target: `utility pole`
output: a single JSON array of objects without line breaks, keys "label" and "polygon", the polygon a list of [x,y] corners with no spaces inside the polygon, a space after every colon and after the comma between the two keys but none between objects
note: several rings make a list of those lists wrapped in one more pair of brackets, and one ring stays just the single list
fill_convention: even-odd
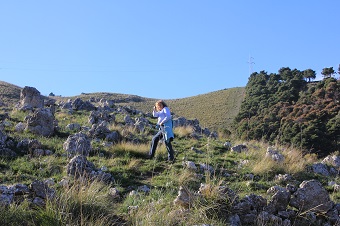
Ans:
[{"label": "utility pole", "polygon": [[[256,64],[253,61],[254,58],[250,56],[250,55],[249,53],[249,58],[248,62],[249,66],[249,77],[253,72],[253,64]],[[247,128],[247,140],[249,140],[249,133],[250,121],[250,117],[251,119],[249,110],[248,108],[248,113]]]},{"label": "utility pole", "polygon": [[253,64],[256,64],[253,62],[254,58],[250,56],[250,55],[249,53],[249,58],[248,62],[249,66],[249,74],[250,76],[253,72]]}]

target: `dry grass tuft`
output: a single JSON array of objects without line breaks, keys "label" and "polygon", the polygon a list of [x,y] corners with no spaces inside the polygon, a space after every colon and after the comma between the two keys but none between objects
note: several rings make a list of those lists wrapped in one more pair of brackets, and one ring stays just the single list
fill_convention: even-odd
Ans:
[{"label": "dry grass tuft", "polygon": [[279,151],[284,157],[284,162],[277,162],[266,156],[266,152],[268,144],[257,142],[257,147],[255,148],[250,145],[251,149],[250,147],[249,151],[244,155],[251,159],[250,166],[253,173],[258,174],[262,174],[273,171],[277,172],[278,171],[283,171],[289,174],[295,174],[304,171],[308,165],[312,163],[317,161],[317,156],[313,154],[304,155],[299,149],[282,147],[276,147]]},{"label": "dry grass tuft", "polygon": [[303,155],[303,154],[300,150],[294,149],[290,149],[292,150],[286,150],[284,153],[286,161],[285,162],[286,166],[285,168],[286,172],[292,174],[300,172],[304,170],[305,170],[306,166],[311,164],[317,161],[317,156],[314,154],[309,154]]},{"label": "dry grass tuft", "polygon": [[128,165],[128,169],[138,169],[141,165],[143,162],[139,159],[131,159],[131,160]]},{"label": "dry grass tuft", "polygon": [[111,152],[123,155],[121,154],[127,154],[144,155],[149,151],[149,144],[136,144],[129,142],[122,142],[120,143],[113,145],[115,146],[110,147],[110,152]]},{"label": "dry grass tuft", "polygon": [[174,133],[180,138],[185,138],[189,136],[189,135],[193,133],[194,129],[192,126],[184,126],[182,127],[175,127],[174,129]]}]

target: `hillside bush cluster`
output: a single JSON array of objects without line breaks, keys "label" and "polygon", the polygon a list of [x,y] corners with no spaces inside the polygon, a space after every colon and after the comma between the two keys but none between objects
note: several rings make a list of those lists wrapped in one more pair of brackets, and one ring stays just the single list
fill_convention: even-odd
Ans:
[{"label": "hillside bush cluster", "polygon": [[312,78],[315,78],[315,73],[310,69],[303,71],[287,68],[282,68],[276,73],[269,74],[264,71],[252,73],[246,86],[246,93],[245,98],[242,103],[240,111],[235,118],[233,126],[236,136],[242,139],[253,140],[262,140],[277,144],[292,145],[303,150],[310,152],[317,153],[323,156],[331,152],[339,151],[340,129],[340,106],[339,102],[340,92],[340,85],[339,81],[331,76],[326,76],[323,80],[316,82],[306,82]]}]

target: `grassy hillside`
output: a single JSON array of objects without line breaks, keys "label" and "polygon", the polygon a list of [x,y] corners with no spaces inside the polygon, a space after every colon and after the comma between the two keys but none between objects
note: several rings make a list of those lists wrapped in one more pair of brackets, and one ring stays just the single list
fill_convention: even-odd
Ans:
[{"label": "grassy hillside", "polygon": [[[226,128],[229,129],[232,121],[237,114],[244,96],[244,87],[239,87],[235,88],[227,89],[212,92],[195,96],[177,99],[173,99],[165,100],[171,109],[177,116],[181,116],[190,119],[198,119],[202,127],[212,129]],[[120,105],[129,105],[144,112],[150,112],[156,100],[152,98],[142,97],[135,95],[102,92],[97,93],[82,93],[81,95],[70,97],[53,97],[58,100],[63,100],[79,98],[86,100],[93,98],[98,99],[105,98],[103,99],[113,100]],[[15,104],[19,101],[21,88],[17,86],[4,82],[0,81],[0,98],[6,103]]]},{"label": "grassy hillside", "polygon": [[16,104],[19,101],[20,97],[21,88],[15,85],[2,81],[0,81],[0,101],[1,101],[11,106]]},{"label": "grassy hillside", "polygon": [[[212,92],[195,96],[177,99],[171,99],[165,100],[171,110],[175,115],[184,117],[188,119],[198,119],[202,127],[212,129],[229,128],[234,118],[237,114],[239,112],[240,106],[244,96],[245,87],[236,87]],[[73,97],[63,97],[63,99],[76,98],[80,98],[86,100],[93,98],[100,99],[102,98],[107,99],[113,99],[118,104],[131,106],[143,112],[150,112],[154,104],[157,99],[124,94],[110,93],[86,93]]]},{"label": "grassy hillside", "polygon": [[[175,139],[173,143],[176,161],[172,163],[167,162],[167,151],[164,144],[160,142],[154,159],[148,159],[147,155],[152,137],[155,133],[153,119],[146,117],[150,123],[142,130],[138,130],[125,121],[126,112],[115,106],[111,109],[115,120],[107,123],[107,129],[111,132],[115,131],[123,137],[121,141],[114,143],[101,136],[103,129],[91,134],[88,128],[93,128],[88,119],[91,112],[82,110],[73,112],[57,107],[54,116],[58,124],[55,133],[50,138],[37,135],[27,130],[22,131],[16,126],[20,123],[27,123],[27,115],[31,113],[5,107],[10,117],[1,122],[0,137],[0,198],[6,201],[7,206],[0,202],[0,225],[84,225],[111,226],[206,225],[283,225],[276,222],[288,217],[269,215],[265,220],[262,209],[268,209],[276,213],[271,205],[279,200],[267,191],[286,187],[298,188],[303,181],[319,180],[331,200],[336,203],[330,213],[337,213],[340,199],[340,193],[329,182],[340,184],[340,180],[336,170],[329,176],[311,171],[314,163],[320,162],[315,154],[302,155],[301,151],[292,147],[275,146],[275,150],[282,156],[282,162],[278,162],[267,155],[269,144],[263,142],[230,140],[233,145],[242,144],[248,148],[239,153],[224,146],[225,139],[219,136],[215,139],[193,136],[187,127],[174,127]],[[224,125],[236,114],[243,96],[244,88],[232,88],[186,98],[166,101],[177,115],[200,119],[202,128],[208,124]],[[64,146],[70,136],[80,132],[87,135],[86,140],[90,142],[89,155],[85,157],[88,162],[72,162],[89,170],[79,179],[69,172],[71,160]],[[150,112],[155,100],[131,95],[104,93],[93,93],[76,96],[84,99],[97,98],[114,99],[118,105],[133,105],[137,108]],[[332,217],[325,214],[316,215],[314,208],[306,210],[291,206],[280,200],[290,213],[288,225],[314,225],[318,221],[322,225]],[[9,84],[3,83],[8,93],[16,93],[21,89]],[[72,129],[67,125],[76,123],[82,126],[78,129]],[[229,224],[233,216],[239,217],[239,223]],[[326,225],[338,225],[340,218],[334,215],[333,224]],[[3,96],[10,96],[13,102],[18,101],[18,96],[6,94]],[[103,175],[94,180],[90,175]],[[79,150],[86,145],[79,141]],[[130,115],[135,121],[140,115]],[[54,97],[58,99],[70,99],[70,97]],[[113,180],[103,180],[111,175]],[[38,192],[32,188],[42,187]],[[19,193],[16,188],[23,188]],[[54,196],[47,196],[47,191]],[[286,175],[282,180],[278,178]]]},{"label": "grassy hillside", "polygon": [[[226,89],[195,96],[185,98],[177,99],[165,100],[171,109],[173,113],[179,116],[182,116],[188,119],[198,119],[202,127],[212,129],[227,128],[228,130],[232,122],[232,121],[239,111],[241,103],[243,99],[245,91],[243,87],[236,88]],[[151,111],[152,107],[154,104],[154,100],[150,101],[144,102],[136,102],[131,104],[132,106],[145,112]]]}]

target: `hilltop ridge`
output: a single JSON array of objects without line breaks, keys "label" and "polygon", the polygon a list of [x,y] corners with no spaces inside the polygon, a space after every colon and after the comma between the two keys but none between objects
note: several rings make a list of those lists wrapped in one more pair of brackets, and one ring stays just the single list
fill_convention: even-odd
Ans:
[{"label": "hilltop ridge", "polygon": [[[165,100],[173,112],[178,116],[182,116],[191,119],[198,119],[201,125],[210,129],[220,129],[224,128],[229,129],[230,126],[240,109],[241,103],[244,97],[245,87],[236,87],[234,88],[225,89],[189,97],[177,99],[171,99]],[[115,93],[105,92],[97,92],[95,93],[83,93],[79,95],[70,97],[57,96],[49,97],[61,101],[66,101],[69,99],[73,99],[80,98],[84,100],[88,100],[92,98],[101,99],[112,99],[119,105],[128,105],[144,112],[150,112],[154,103],[157,99],[153,98],[143,97],[135,95]],[[9,105],[13,106],[18,102],[20,97],[21,87],[0,80],[0,100]]]}]

